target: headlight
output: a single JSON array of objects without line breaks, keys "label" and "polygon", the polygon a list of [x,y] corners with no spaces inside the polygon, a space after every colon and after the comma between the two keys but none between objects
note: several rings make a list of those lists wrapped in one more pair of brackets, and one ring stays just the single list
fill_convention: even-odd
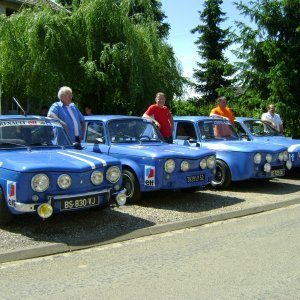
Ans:
[{"label": "headlight", "polygon": [[287,150],[286,149],[283,153],[283,160],[286,161],[289,159],[289,155]]},{"label": "headlight", "polygon": [[92,182],[94,185],[98,185],[102,183],[103,181],[103,176],[102,172],[98,171],[94,171],[91,175],[91,177],[90,177]]},{"label": "headlight", "polygon": [[260,153],[256,153],[254,156],[253,160],[255,164],[260,164],[261,160],[261,154]]},{"label": "headlight", "polygon": [[63,175],[60,175],[57,181],[58,186],[62,189],[66,189],[70,187],[72,181],[70,176],[66,174],[61,174]]},{"label": "headlight", "polygon": [[266,160],[269,164],[272,160],[272,155],[268,153],[266,156]]},{"label": "headlight", "polygon": [[264,166],[264,170],[267,174],[268,173],[271,171],[271,165],[268,163],[267,162]]},{"label": "headlight", "polygon": [[289,171],[292,167],[292,162],[289,160],[287,160],[286,163],[286,167]]},{"label": "headlight", "polygon": [[49,218],[53,213],[53,209],[51,205],[47,203],[45,203],[41,204],[37,209],[37,212],[40,217],[44,219]]},{"label": "headlight", "polygon": [[278,156],[278,158],[282,163],[283,160],[283,156],[284,158],[283,153],[284,152],[280,152]]},{"label": "headlight", "polygon": [[190,165],[188,161],[182,161],[181,165],[180,166],[181,171],[185,172],[189,170],[190,169]]},{"label": "headlight", "polygon": [[202,159],[200,162],[200,164],[199,164],[201,169],[205,169],[207,166],[207,160],[206,159]]},{"label": "headlight", "polygon": [[215,168],[216,163],[216,159],[215,156],[209,156],[207,160],[207,166],[210,170],[211,169]]},{"label": "headlight", "polygon": [[121,177],[121,173],[120,168],[116,166],[113,166],[109,168],[106,173],[106,179],[112,183],[116,183],[120,178]]},{"label": "headlight", "polygon": [[164,167],[165,171],[166,172],[168,173],[172,173],[175,169],[175,161],[172,159],[168,159],[165,163]]},{"label": "headlight", "polygon": [[43,192],[48,189],[50,181],[49,180],[48,176],[45,174],[44,174],[41,173],[34,176],[33,177],[31,181],[31,186],[34,191],[39,192]]}]

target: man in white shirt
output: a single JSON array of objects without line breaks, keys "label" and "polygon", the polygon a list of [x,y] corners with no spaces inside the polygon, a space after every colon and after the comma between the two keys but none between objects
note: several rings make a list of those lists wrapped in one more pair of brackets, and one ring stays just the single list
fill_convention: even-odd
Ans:
[{"label": "man in white shirt", "polygon": [[267,123],[271,125],[274,128],[281,133],[283,133],[283,123],[279,115],[275,113],[275,108],[274,104],[270,104],[268,107],[268,112],[262,114],[261,119],[262,121]]}]

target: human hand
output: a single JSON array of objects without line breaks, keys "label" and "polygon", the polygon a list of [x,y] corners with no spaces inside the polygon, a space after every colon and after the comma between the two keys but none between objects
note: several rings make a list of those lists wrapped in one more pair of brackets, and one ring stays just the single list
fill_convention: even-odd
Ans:
[{"label": "human hand", "polygon": [[155,120],[153,120],[154,125],[159,129],[160,129],[160,123]]}]

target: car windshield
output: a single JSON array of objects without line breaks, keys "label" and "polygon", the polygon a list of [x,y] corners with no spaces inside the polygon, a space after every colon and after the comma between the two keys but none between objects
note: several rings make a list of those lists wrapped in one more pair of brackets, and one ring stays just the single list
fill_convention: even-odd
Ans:
[{"label": "car windshield", "polygon": [[220,120],[209,120],[205,121],[199,121],[198,124],[201,135],[201,139],[206,140],[235,140],[239,139],[238,135],[237,134],[233,128],[231,124],[226,121]]},{"label": "car windshield", "polygon": [[153,123],[141,118],[142,119],[122,119],[110,121],[108,126],[108,130],[110,135],[110,139],[111,143],[133,143],[140,142],[138,143],[151,142],[164,142],[159,131],[153,124]]},{"label": "car windshield", "polygon": [[29,119],[27,120],[10,120],[0,121],[0,147],[3,148],[15,147],[34,146],[66,146],[71,144],[67,135],[62,126],[58,124],[46,123],[45,121]]},{"label": "car windshield", "polygon": [[244,121],[245,126],[246,126],[253,136],[283,136],[279,132],[268,124],[265,123],[259,120],[246,120],[248,121]]}]

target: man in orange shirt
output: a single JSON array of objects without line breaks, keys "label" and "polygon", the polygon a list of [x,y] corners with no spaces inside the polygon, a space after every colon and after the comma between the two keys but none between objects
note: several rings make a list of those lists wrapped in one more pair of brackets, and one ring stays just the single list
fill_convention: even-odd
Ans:
[{"label": "man in orange shirt", "polygon": [[218,106],[212,109],[210,113],[210,116],[220,117],[225,119],[229,120],[232,125],[234,126],[234,122],[235,116],[231,109],[227,107],[227,101],[225,97],[220,97],[217,99],[218,105]]}]

